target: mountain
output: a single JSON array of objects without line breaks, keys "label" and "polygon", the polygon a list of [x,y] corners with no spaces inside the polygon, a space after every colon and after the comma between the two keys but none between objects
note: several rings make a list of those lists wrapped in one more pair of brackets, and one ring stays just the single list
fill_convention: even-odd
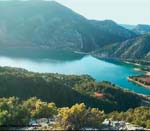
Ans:
[{"label": "mountain", "polygon": [[128,31],[130,30],[124,28],[113,21],[112,20],[108,20],[100,21],[92,20],[90,21],[92,25],[100,31],[101,33],[99,37],[104,38],[101,40],[106,41],[107,41],[106,44],[114,43],[116,41],[122,41],[135,37],[133,36],[137,36],[131,31]]},{"label": "mountain", "polygon": [[122,24],[119,26],[121,26],[125,28],[134,32],[139,35],[150,33],[150,25],[143,24],[133,25]]},{"label": "mountain", "polygon": [[134,29],[136,25],[131,25],[125,24],[121,24],[119,25],[129,30],[133,30]]},{"label": "mountain", "polygon": [[37,1],[32,0],[28,1],[0,1],[0,44],[1,48],[21,48],[29,50],[37,48],[44,49],[67,49],[72,50],[87,51],[85,52],[91,51],[108,44],[116,42],[121,42],[130,38],[135,38],[136,34],[129,30],[125,29],[112,21],[95,21],[89,20],[78,14],[74,12],[70,9],[56,2],[52,1]]},{"label": "mountain", "polygon": [[112,44],[100,49],[95,52],[98,56],[105,57],[117,58],[126,59],[139,60],[143,60],[150,61],[150,34],[146,34],[146,35],[139,36],[139,37],[124,41],[124,42]]},{"label": "mountain", "polygon": [[143,34],[150,33],[150,25],[138,24],[140,25],[135,26],[133,29],[133,31],[139,34]]}]

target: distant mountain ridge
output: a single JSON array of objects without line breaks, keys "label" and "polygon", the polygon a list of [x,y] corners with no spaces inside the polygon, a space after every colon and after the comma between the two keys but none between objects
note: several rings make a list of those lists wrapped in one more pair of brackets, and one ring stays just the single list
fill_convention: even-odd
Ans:
[{"label": "distant mountain ridge", "polygon": [[121,24],[119,25],[125,28],[134,32],[139,35],[150,33],[150,25],[145,24],[131,25],[125,24]]},{"label": "distant mountain ridge", "polygon": [[[111,43],[112,43],[118,39],[120,41],[122,41],[126,39],[126,40],[132,38],[133,38],[133,34],[136,35],[131,31],[129,30],[124,28],[113,21],[111,20],[98,21],[96,20],[91,20],[91,24],[96,28],[102,31],[104,32],[102,33],[106,33],[110,35],[111,36],[107,36],[107,39],[109,39],[109,37],[114,37],[112,38]],[[113,40],[115,37],[117,39],[115,40]]]},{"label": "distant mountain ridge", "polygon": [[136,26],[137,25],[131,25],[125,24],[121,24],[119,25],[129,30],[133,30]]},{"label": "distant mountain ridge", "polygon": [[85,52],[89,52],[98,48],[105,46],[105,45],[117,42],[121,42],[128,39],[136,37],[135,33],[124,28],[120,26],[112,21],[93,21],[89,20],[67,8],[53,1],[35,1],[31,0],[31,1],[0,1],[0,45],[2,49],[2,47],[17,48],[15,47],[30,48],[52,49],[54,48],[84,51]]},{"label": "distant mountain ridge", "polygon": [[150,33],[150,25],[138,24],[140,25],[135,26],[133,29],[133,31],[139,34],[145,34]]},{"label": "distant mountain ridge", "polygon": [[120,43],[116,43],[106,46],[103,48],[100,49],[95,53],[102,57],[117,58],[124,59],[141,60],[145,60],[150,61],[150,34],[144,34],[146,35],[139,36],[139,37],[128,40],[125,41]]}]

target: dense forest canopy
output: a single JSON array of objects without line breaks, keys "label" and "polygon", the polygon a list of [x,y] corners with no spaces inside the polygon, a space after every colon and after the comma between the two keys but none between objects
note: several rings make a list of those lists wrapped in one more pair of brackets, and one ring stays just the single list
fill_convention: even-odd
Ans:
[{"label": "dense forest canopy", "polygon": [[48,102],[53,102],[59,107],[68,106],[72,106],[73,104],[80,103],[84,102],[88,107],[95,107],[103,110],[106,112],[110,112],[116,110],[121,111],[126,110],[130,108],[134,108],[140,105],[141,105],[142,98],[138,95],[127,90],[124,90],[108,82],[96,82],[94,79],[87,75],[83,75],[79,76],[75,75],[66,75],[46,73],[37,73],[29,72],[23,69],[12,68],[6,67],[0,67],[0,97],[11,97],[13,96],[18,97],[23,100],[32,97],[36,97]]}]

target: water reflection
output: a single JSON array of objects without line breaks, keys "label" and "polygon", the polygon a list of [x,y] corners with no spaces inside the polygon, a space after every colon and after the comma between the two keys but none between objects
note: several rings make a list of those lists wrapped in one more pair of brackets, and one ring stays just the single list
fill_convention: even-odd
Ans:
[{"label": "water reflection", "polygon": [[84,55],[74,54],[69,52],[67,53],[59,53],[62,55],[57,55],[56,54],[57,58],[54,58],[55,54],[51,59],[50,55],[46,57],[40,58],[36,57],[28,58],[21,58],[7,57],[1,56],[0,59],[0,65],[3,66],[8,66],[15,67],[24,68],[30,71],[37,72],[46,73],[44,72],[52,73],[71,74],[75,74],[79,75],[82,74],[86,74],[90,75],[98,81],[103,81],[103,80],[112,82],[113,83],[120,86],[131,90],[140,93],[146,94],[150,94],[150,90],[134,84],[130,82],[128,82],[127,77],[130,75],[137,75],[142,73],[143,72],[138,72],[133,70],[134,66],[133,65],[121,64],[113,62],[111,64],[110,60],[109,62],[97,59],[89,55]]}]

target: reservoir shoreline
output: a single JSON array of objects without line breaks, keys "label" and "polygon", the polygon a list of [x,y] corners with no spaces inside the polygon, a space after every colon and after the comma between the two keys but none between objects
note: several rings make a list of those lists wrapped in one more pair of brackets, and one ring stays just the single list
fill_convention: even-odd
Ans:
[{"label": "reservoir shoreline", "polygon": [[[65,53],[61,52],[59,53],[60,55],[55,54],[57,55],[57,59],[55,59],[54,55],[51,59],[51,55],[47,56],[45,61],[45,57],[40,59],[28,58],[19,58],[7,57],[1,56],[0,59],[0,66],[7,66],[19,68],[23,68],[30,71],[34,72],[43,73],[56,73],[68,75],[81,75],[85,74],[89,75],[99,82],[100,81],[108,81],[120,87],[121,88],[129,90],[133,92],[141,94],[150,95],[150,90],[134,84],[128,81],[126,78],[131,75],[140,75],[141,73],[142,72],[135,71],[133,70],[134,66],[126,64],[123,64],[123,62],[114,60],[110,60],[102,59],[98,59],[89,54],[85,53],[84,57],[82,52],[75,52],[82,55],[83,57],[79,57],[79,55],[73,55],[71,52],[71,55],[69,51],[67,54],[65,50]],[[52,55],[56,52],[51,52]],[[59,60],[59,57],[60,57],[61,60]],[[64,59],[61,58],[66,58]]]},{"label": "reservoir shoreline", "polygon": [[150,86],[146,85],[143,84],[137,81],[136,81],[129,77],[127,77],[128,81],[130,81],[141,86],[146,87],[144,88],[149,88],[150,90]]}]

